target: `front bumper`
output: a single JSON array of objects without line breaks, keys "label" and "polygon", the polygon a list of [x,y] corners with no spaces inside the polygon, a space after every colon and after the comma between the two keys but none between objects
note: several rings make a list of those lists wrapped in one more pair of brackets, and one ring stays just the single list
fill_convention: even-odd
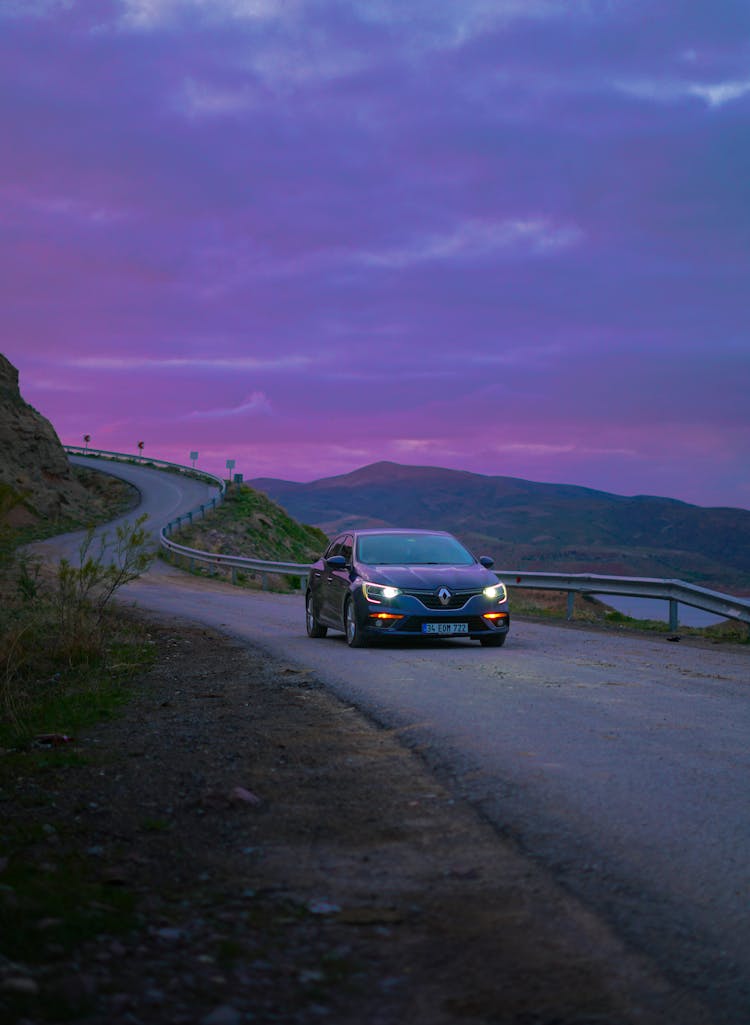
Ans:
[{"label": "front bumper", "polygon": [[[479,595],[470,598],[461,609],[439,610],[428,609],[414,596],[401,594],[390,602],[369,603],[360,592],[355,599],[355,603],[360,629],[369,636],[422,637],[433,639],[437,637],[478,639],[496,634],[508,634],[510,618],[507,602],[492,602]],[[423,624],[447,624],[466,623],[468,630],[463,633],[426,633],[423,629]]]}]

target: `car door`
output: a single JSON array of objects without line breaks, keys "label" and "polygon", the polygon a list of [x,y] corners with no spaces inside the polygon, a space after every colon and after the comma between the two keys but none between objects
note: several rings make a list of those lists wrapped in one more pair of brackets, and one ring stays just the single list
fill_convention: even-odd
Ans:
[{"label": "car door", "polygon": [[343,537],[339,548],[336,554],[346,558],[346,567],[333,569],[330,573],[330,579],[327,583],[331,602],[331,622],[339,624],[343,630],[344,607],[350,588],[353,557],[353,536],[350,534]]},{"label": "car door", "polygon": [[338,588],[338,582],[335,575],[335,570],[329,566],[327,560],[340,554],[346,535],[339,535],[332,543],[327,550],[324,557],[324,563],[317,596],[317,612],[320,619],[330,625],[338,626],[339,616],[336,610],[336,602],[335,598]]},{"label": "car door", "polygon": [[309,584],[315,607],[316,617],[321,618],[324,601],[326,579],[328,571],[327,569],[326,560],[333,552],[335,541],[330,541],[325,551],[318,563],[313,564],[309,578]]}]

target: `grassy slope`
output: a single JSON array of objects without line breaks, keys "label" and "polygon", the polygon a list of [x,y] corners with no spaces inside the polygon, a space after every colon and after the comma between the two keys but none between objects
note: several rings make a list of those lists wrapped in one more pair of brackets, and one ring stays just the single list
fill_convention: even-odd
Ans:
[{"label": "grassy slope", "polygon": [[103,524],[131,510],[135,510],[140,498],[137,489],[125,481],[86,467],[73,466],[72,470],[76,479],[85,488],[88,498],[83,516],[79,519],[70,518],[42,519],[35,515],[26,504],[22,495],[18,495],[6,485],[0,486],[0,544],[6,551],[59,534]]},{"label": "grassy slope", "polygon": [[231,488],[224,503],[202,520],[175,533],[173,539],[183,545],[205,551],[275,561],[309,563],[320,556],[328,544],[328,537],[319,529],[298,523],[279,506],[262,493],[245,485]]}]

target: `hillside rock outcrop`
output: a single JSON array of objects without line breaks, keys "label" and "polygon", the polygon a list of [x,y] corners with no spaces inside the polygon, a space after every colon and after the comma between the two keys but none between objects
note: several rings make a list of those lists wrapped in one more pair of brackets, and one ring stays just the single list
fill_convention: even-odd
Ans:
[{"label": "hillside rock outcrop", "polygon": [[65,452],[51,423],[21,398],[18,370],[0,353],[0,483],[8,485],[15,493],[23,496],[26,509],[35,517],[54,520],[63,517],[77,517],[86,509],[88,502],[86,491],[74,476]]}]

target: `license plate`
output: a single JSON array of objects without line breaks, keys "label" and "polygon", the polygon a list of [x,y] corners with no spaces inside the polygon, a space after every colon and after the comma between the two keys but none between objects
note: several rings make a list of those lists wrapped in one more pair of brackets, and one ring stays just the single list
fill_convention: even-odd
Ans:
[{"label": "license plate", "polygon": [[422,632],[428,634],[452,635],[457,634],[467,634],[469,626],[467,622],[449,622],[445,623],[422,623]]}]

